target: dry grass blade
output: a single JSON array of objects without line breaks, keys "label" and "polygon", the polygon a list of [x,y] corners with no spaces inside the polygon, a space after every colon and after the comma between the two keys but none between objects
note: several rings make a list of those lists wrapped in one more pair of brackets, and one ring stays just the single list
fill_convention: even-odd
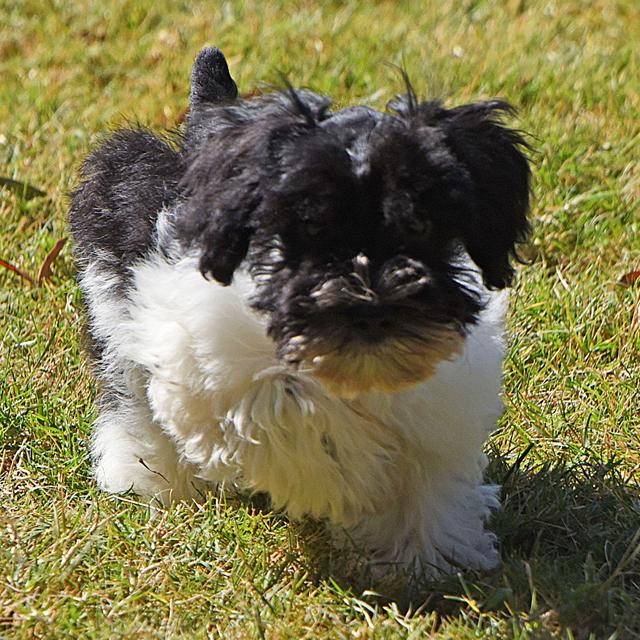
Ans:
[{"label": "dry grass blade", "polygon": [[618,564],[610,575],[600,586],[601,592],[606,592],[617,579],[634,561],[640,554],[640,529],[639,527]]},{"label": "dry grass blade", "polygon": [[53,263],[66,243],[67,239],[66,237],[58,240],[46,257],[39,271],[37,281],[38,287],[41,287],[45,279],[50,279],[52,273],[51,268]]}]

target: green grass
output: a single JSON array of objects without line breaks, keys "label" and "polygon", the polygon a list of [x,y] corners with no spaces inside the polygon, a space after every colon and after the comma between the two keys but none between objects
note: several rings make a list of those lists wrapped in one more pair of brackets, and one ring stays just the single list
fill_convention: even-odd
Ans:
[{"label": "green grass", "polygon": [[69,245],[54,263],[54,277],[39,288],[0,266],[0,637],[269,638],[631,638],[640,636],[640,490],[640,286],[620,287],[622,275],[640,268],[640,47],[640,8],[635,0],[321,2],[66,2],[62,0],[0,0],[0,175],[46,191],[42,198],[24,188],[0,185],[0,258],[35,276],[57,240],[66,235],[67,196],[79,163],[104,130],[133,120],[157,128],[174,127],[186,105],[189,69],[196,52],[208,42],[224,48],[241,91],[250,91],[285,71],[292,81],[332,95],[338,106],[366,102],[380,109],[402,86],[398,73],[385,63],[403,64],[421,95],[443,97],[449,104],[494,96],[505,96],[520,109],[519,124],[534,140],[534,237],[525,252],[531,263],[519,269],[510,321],[511,347],[505,374],[507,412],[490,444],[490,478],[503,484],[505,508],[492,522],[502,541],[503,568],[492,574],[455,576],[430,586],[420,609],[407,612],[385,600],[347,588],[339,579],[341,559],[310,552],[316,531],[242,501],[212,500],[204,506],[181,505],[152,519],[134,499],[97,494],[88,476],[87,445],[95,387],[80,349],[81,307]]}]

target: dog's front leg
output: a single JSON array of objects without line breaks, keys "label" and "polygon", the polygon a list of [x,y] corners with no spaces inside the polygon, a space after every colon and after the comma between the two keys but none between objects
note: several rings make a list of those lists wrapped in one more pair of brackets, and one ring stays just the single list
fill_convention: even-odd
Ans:
[{"label": "dog's front leg", "polygon": [[491,569],[499,564],[495,535],[485,529],[485,523],[493,510],[499,507],[497,486],[481,484],[481,470],[484,465],[484,457],[461,464],[453,470],[439,463],[436,458],[419,460],[409,455],[399,471],[404,477],[397,483],[401,489],[394,499],[380,506],[377,514],[365,518],[350,530],[351,537],[372,554],[374,574],[395,570],[408,570],[421,576],[434,577],[443,572],[448,573],[462,569]]},{"label": "dog's front leg", "polygon": [[194,477],[195,467],[180,457],[175,443],[154,419],[145,398],[133,394],[103,392],[101,411],[93,429],[91,450],[94,464],[94,475],[100,488],[111,493],[124,493],[130,491],[148,500],[157,501],[164,505],[180,500],[200,498],[207,489],[207,485]]}]

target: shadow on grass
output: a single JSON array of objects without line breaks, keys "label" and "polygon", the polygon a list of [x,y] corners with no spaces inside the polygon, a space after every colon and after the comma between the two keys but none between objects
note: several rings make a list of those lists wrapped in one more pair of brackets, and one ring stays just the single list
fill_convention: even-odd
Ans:
[{"label": "shadow on grass", "polygon": [[381,581],[373,581],[363,558],[337,551],[332,547],[328,533],[315,523],[295,524],[312,574],[319,581],[328,581],[344,592],[373,605],[396,603],[405,612],[437,612],[440,618],[460,617],[478,624],[499,618],[514,618],[539,630],[541,637],[552,636],[569,627],[576,638],[607,637],[616,630],[618,638],[640,637],[640,505],[638,488],[627,485],[619,476],[615,463],[604,465],[592,462],[570,464],[558,461],[525,471],[510,466],[500,457],[493,457],[487,477],[502,485],[503,509],[494,516],[490,525],[500,539],[503,565],[491,574],[466,573],[427,583],[397,575]]}]

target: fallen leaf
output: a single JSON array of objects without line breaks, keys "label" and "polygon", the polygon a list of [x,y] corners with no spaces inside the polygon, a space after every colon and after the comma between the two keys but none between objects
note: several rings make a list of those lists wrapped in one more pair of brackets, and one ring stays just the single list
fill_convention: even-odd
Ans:
[{"label": "fallen leaf", "polygon": [[18,268],[14,265],[4,260],[0,259],[0,265],[6,268],[15,273],[24,279],[31,283],[31,285],[35,286],[35,282],[33,278],[28,274]]},{"label": "fallen leaf", "polygon": [[51,266],[59,254],[68,239],[66,237],[58,240],[46,257],[39,271],[37,281],[38,287],[41,287],[45,279],[50,279],[52,273],[51,270]]},{"label": "fallen leaf", "polygon": [[627,273],[620,278],[619,283],[620,284],[628,287],[633,285],[637,283],[640,279],[640,270],[635,270],[637,271],[632,271]]},{"label": "fallen leaf", "polygon": [[0,176],[0,186],[4,186],[17,193],[27,200],[37,197],[46,196],[47,193],[25,182],[15,180],[4,176]]}]

